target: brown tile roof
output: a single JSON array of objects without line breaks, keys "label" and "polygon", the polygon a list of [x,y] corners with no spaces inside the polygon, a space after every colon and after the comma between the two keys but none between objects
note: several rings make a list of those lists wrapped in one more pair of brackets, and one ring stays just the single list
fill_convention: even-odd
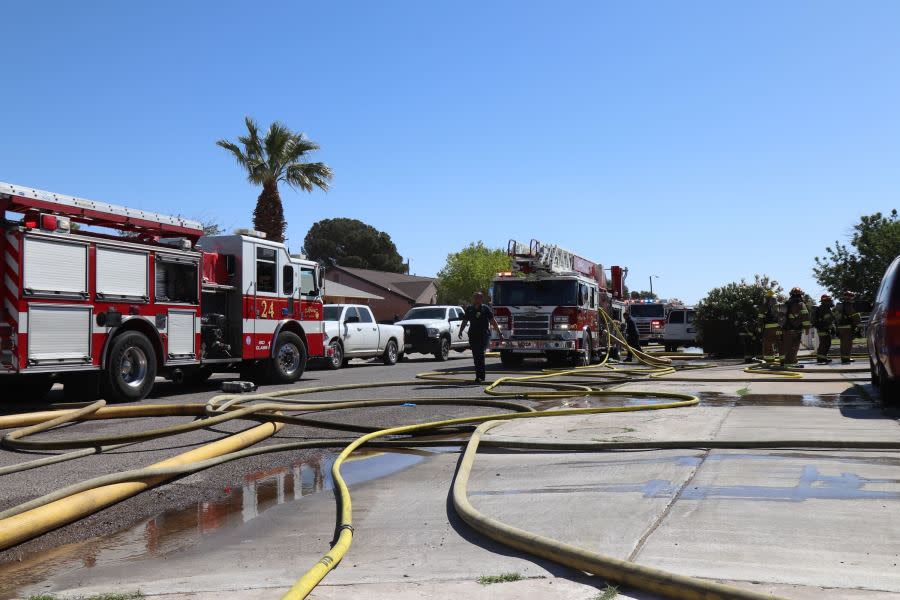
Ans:
[{"label": "brown tile roof", "polygon": [[366,281],[374,285],[407,298],[418,303],[429,303],[432,298],[420,299],[430,288],[435,278],[415,276],[374,270],[336,266],[332,269],[339,270]]}]

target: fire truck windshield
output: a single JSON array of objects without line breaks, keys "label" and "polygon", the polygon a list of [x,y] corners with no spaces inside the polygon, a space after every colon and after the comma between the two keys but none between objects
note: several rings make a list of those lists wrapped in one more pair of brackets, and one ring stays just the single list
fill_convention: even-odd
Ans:
[{"label": "fire truck windshield", "polygon": [[665,308],[663,304],[631,304],[629,309],[633,317],[646,318],[665,318]]},{"label": "fire truck windshield", "polygon": [[577,297],[578,283],[573,280],[547,280],[545,281],[502,281],[494,283],[493,300],[494,305],[519,306],[572,306],[578,304]]}]

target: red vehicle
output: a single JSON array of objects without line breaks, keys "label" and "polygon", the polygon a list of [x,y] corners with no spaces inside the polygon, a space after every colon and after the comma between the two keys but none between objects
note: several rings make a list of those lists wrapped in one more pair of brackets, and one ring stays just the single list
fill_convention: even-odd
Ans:
[{"label": "red vehicle", "polygon": [[[238,370],[251,379],[288,383],[301,378],[308,357],[323,357],[322,270],[316,263],[290,255],[283,244],[265,240],[263,234],[204,236],[201,224],[184,219],[0,183],[0,252],[4,257],[0,335],[0,399],[44,395],[56,381],[63,382],[66,398],[83,400],[101,395],[112,402],[146,398],[159,374],[174,381],[203,380],[215,371]],[[116,236],[95,231],[95,226],[116,230]],[[8,220],[8,212],[24,215],[19,221]]]},{"label": "red vehicle", "polygon": [[888,267],[875,298],[866,332],[872,384],[880,389],[881,397],[888,402],[900,402],[900,255]]},{"label": "red vehicle", "polygon": [[606,342],[604,323],[599,310],[609,311],[612,299],[621,300],[625,269],[612,267],[612,285],[608,283],[602,266],[558,247],[533,240],[528,246],[511,239],[508,246],[508,253],[512,260],[512,272],[499,274],[493,282],[492,297],[495,318],[505,335],[503,340],[492,339],[491,348],[499,352],[504,365],[510,367],[520,365],[526,356],[542,356],[553,362],[575,361],[581,364],[588,364],[600,356]]}]

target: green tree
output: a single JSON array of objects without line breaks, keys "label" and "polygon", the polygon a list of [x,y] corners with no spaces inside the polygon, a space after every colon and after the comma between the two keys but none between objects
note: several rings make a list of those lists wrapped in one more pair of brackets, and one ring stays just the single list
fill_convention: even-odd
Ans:
[{"label": "green tree", "polygon": [[703,338],[703,323],[709,321],[727,321],[731,322],[748,320],[755,322],[758,308],[765,299],[767,290],[771,289],[775,291],[777,300],[782,303],[785,299],[782,286],[775,280],[766,275],[756,274],[753,282],[749,283],[744,279],[711,289],[706,296],[698,304],[696,308],[696,319],[699,336]]},{"label": "green tree", "polygon": [[630,291],[630,298],[634,300],[644,299],[649,298],[656,300],[659,298],[657,294],[644,290],[639,291]]},{"label": "green tree", "polygon": [[854,225],[849,247],[836,240],[834,247],[826,247],[826,257],[815,257],[814,275],[817,281],[833,295],[838,298],[842,291],[848,289],[858,293],[860,299],[873,301],[885,271],[896,256],[900,255],[900,222],[897,210],[893,209],[888,217],[878,213],[861,217],[860,222]]},{"label": "green tree", "polygon": [[370,269],[400,273],[406,270],[403,260],[389,235],[359,220],[347,218],[324,219],[313,224],[304,240],[304,252],[311,260],[315,260],[326,266],[339,266]]},{"label": "green tree", "polygon": [[489,287],[494,276],[499,272],[505,272],[511,270],[511,260],[504,249],[497,249],[489,248],[480,241],[470,244],[458,252],[449,254],[446,263],[437,276],[438,301],[442,303],[461,303],[467,301],[475,291],[486,291]]},{"label": "green tree", "polygon": [[247,135],[238,137],[238,144],[222,139],[216,144],[229,151],[241,167],[246,170],[248,181],[262,187],[253,215],[254,228],[267,234],[267,239],[283,242],[286,223],[278,187],[279,182],[286,182],[289,186],[311,192],[315,187],[327,191],[333,175],[331,168],[323,162],[304,162],[307,155],[319,149],[319,145],[305,137],[303,133],[295,133],[279,122],[273,122],[262,139],[259,134],[258,126],[252,118],[245,117]]}]

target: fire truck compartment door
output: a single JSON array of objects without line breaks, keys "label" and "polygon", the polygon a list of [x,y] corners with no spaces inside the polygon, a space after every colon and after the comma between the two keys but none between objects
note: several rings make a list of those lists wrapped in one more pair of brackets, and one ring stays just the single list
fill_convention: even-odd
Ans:
[{"label": "fire truck compartment door", "polygon": [[195,324],[196,316],[194,312],[188,311],[171,310],[168,315],[168,353],[171,358],[195,356]]},{"label": "fire truck compartment door", "polygon": [[40,305],[32,304],[29,308],[28,329],[28,359],[39,364],[48,362],[57,363],[77,362],[83,364],[90,360],[91,350],[92,306]]},{"label": "fire truck compartment door", "polygon": [[146,253],[98,247],[96,258],[97,279],[96,284],[97,296],[105,299],[118,298],[141,299],[145,301],[148,297],[148,257]]},{"label": "fire truck compartment door", "polygon": [[30,294],[54,294],[82,296],[87,295],[87,277],[88,247],[83,244],[27,237],[24,244],[24,289]]}]

